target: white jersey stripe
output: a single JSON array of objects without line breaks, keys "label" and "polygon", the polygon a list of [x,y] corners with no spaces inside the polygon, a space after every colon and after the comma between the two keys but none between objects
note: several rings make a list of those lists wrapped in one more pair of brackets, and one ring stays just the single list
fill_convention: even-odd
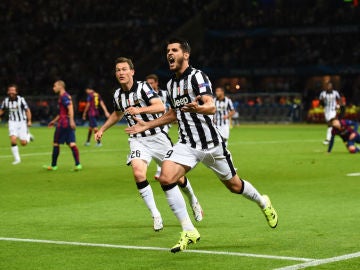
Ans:
[{"label": "white jersey stripe", "polygon": [[6,97],[2,103],[0,108],[3,110],[8,111],[8,113],[9,121],[22,122],[27,121],[26,111],[29,109],[28,105],[24,98],[18,95],[17,96],[15,100],[10,100],[10,98]]},{"label": "white jersey stripe", "polygon": [[[136,107],[145,107],[151,105],[150,100],[153,98],[160,98],[156,93],[146,82],[134,81],[134,85],[129,91],[125,91],[120,88],[115,91],[113,100],[114,106],[114,110],[117,111],[125,112],[126,109],[131,106]],[[141,133],[132,135],[129,137],[144,137],[156,134],[162,131],[162,127],[157,127],[145,131]],[[160,116],[157,114],[139,114],[135,116],[145,122],[153,120]],[[128,114],[124,115],[129,127],[135,125],[136,123],[132,116]]]}]

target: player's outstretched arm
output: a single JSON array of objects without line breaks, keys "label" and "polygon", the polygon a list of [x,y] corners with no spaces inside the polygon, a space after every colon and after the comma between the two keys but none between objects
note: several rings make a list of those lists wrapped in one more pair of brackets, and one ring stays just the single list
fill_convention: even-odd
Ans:
[{"label": "player's outstretched arm", "polygon": [[165,114],[158,118],[151,121],[146,122],[138,118],[134,117],[134,119],[137,123],[134,125],[125,129],[126,134],[134,134],[143,132],[148,129],[169,124],[175,121],[176,119],[176,113],[173,109],[169,109]]},{"label": "player's outstretched arm", "polygon": [[95,140],[97,141],[101,139],[104,132],[115,124],[120,121],[124,114],[125,113],[123,113],[119,111],[114,111],[109,117],[102,127],[97,131],[94,135]]}]

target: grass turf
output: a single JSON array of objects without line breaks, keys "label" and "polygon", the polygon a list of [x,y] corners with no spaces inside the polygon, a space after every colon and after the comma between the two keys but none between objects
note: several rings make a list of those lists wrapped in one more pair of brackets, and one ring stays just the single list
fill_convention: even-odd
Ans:
[{"label": "grass turf", "polygon": [[[188,176],[205,212],[205,219],[196,225],[201,234],[201,242],[190,246],[190,250],[220,251],[322,259],[360,251],[359,221],[360,211],[358,206],[360,192],[359,177],[347,177],[347,173],[360,172],[358,161],[359,156],[349,154],[338,138],[332,154],[325,154],[326,148],[322,143],[327,128],[322,125],[244,125],[232,129],[229,147],[240,176],[248,180],[261,192],[269,195],[279,215],[279,227],[274,230],[269,228],[261,212],[255,204],[226,190],[211,171],[199,164]],[[155,164],[151,164],[148,171],[148,178],[153,188],[157,205],[163,216],[165,229],[158,233],[152,232],[152,219],[136,189],[130,168],[125,165],[128,150],[127,139],[122,126],[115,126],[105,134],[102,148],[82,146],[88,130],[84,127],[77,128],[77,136],[83,172],[72,172],[73,160],[69,148],[62,145],[58,164],[59,170],[53,172],[45,171],[42,166],[50,163],[53,129],[43,128],[31,128],[36,141],[21,149],[22,163],[16,166],[11,165],[12,158],[5,126],[0,126],[0,228],[0,237],[39,239],[122,245],[170,248],[178,240],[180,227],[169,207],[160,186],[153,179]],[[230,269],[272,269],[300,263],[300,261],[195,253],[179,253],[174,255],[167,251],[110,248],[0,241],[0,269]],[[358,257],[349,260],[322,265],[308,269],[358,269],[360,261]],[[176,127],[172,127],[171,135],[176,142]]]}]

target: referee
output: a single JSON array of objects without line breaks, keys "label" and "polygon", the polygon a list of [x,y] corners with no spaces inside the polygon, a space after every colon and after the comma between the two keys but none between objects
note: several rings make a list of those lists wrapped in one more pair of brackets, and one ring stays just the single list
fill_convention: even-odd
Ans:
[{"label": "referee", "polygon": [[6,112],[8,112],[8,122],[9,134],[11,145],[11,150],[14,157],[13,165],[18,165],[21,161],[19,150],[17,144],[17,138],[19,138],[21,145],[25,146],[32,139],[32,135],[29,133],[28,128],[32,125],[31,118],[31,112],[25,99],[18,94],[18,87],[14,84],[10,84],[7,89],[8,98],[7,96],[1,104],[0,111],[0,117]]}]

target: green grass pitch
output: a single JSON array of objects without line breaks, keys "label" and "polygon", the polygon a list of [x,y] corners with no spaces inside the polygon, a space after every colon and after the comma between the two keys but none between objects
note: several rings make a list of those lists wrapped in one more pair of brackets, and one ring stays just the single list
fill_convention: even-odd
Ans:
[{"label": "green grass pitch", "polygon": [[[279,215],[279,226],[274,230],[268,226],[260,209],[253,203],[238,195],[231,194],[217,179],[214,173],[199,164],[188,176],[205,212],[204,220],[196,225],[201,235],[201,242],[190,246],[188,250],[200,252],[185,252],[174,254],[164,249],[147,249],[143,247],[171,248],[179,238],[180,227],[169,207],[158,183],[153,180],[155,165],[151,163],[148,172],[148,178],[154,190],[156,202],[164,220],[164,230],[156,234],[152,229],[152,219],[137,191],[130,168],[125,165],[128,150],[127,137],[122,126],[116,126],[105,133],[102,148],[83,146],[87,131],[87,127],[79,127],[76,132],[83,172],[72,172],[73,160],[68,146],[62,146],[58,163],[59,169],[53,172],[45,171],[42,166],[50,163],[53,131],[45,127],[35,127],[31,129],[36,141],[20,149],[22,163],[16,166],[11,165],[12,159],[6,125],[1,125],[0,133],[0,269],[56,269],[277,269],[321,259],[331,259],[341,255],[356,254],[346,259],[328,263],[316,263],[307,269],[360,269],[360,232],[360,176],[347,177],[348,173],[360,172],[359,154],[350,155],[337,137],[332,154],[326,154],[326,146],[322,145],[326,130],[325,125],[242,125],[231,130],[229,147],[240,176],[248,180],[262,193],[268,194]],[[4,238],[33,239],[25,242],[11,241]],[[64,242],[40,243],[34,240],[66,241]],[[176,138],[176,125],[171,129],[171,137]],[[100,244],[84,247],[83,243]]]}]

